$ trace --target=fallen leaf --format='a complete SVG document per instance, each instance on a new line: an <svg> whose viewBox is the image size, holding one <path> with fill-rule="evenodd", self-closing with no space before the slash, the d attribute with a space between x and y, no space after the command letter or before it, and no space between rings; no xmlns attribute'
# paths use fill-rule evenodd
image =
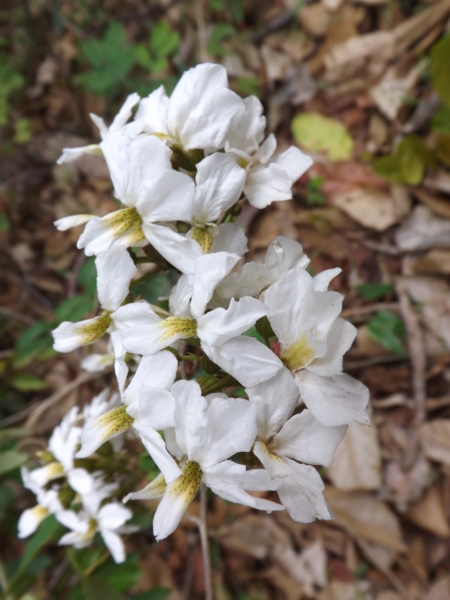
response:
<svg viewBox="0 0 450 600"><path fill-rule="evenodd" d="M421 497L424 491L431 483L431 471L429 462L422 456L416 461L408 471L405 470L399 460L393 460L388 462L385 467L385 480L387 491L387 498L393 502L399 512L405 512L411 504Z"/></svg>
<svg viewBox="0 0 450 600"><path fill-rule="evenodd" d="M324 36L332 20L333 16L332 14L324 4L319 2L314 4L307 5L302 7L299 16L302 27L309 33L315 36Z"/></svg>
<svg viewBox="0 0 450 600"><path fill-rule="evenodd" d="M311 112L297 115L292 122L292 129L294 137L299 145L309 151L322 151L327 153L330 160L334 161L347 160L352 157L354 143L352 138L344 125L340 122L320 114Z"/></svg>
<svg viewBox="0 0 450 600"><path fill-rule="evenodd" d="M370 542L391 550L401 552L405 551L406 547L403 541L399 522L397 516L384 502L367 492L360 492L346 493L327 486L325 490L325 497L335 515L337 523L349 531L358 535Z"/></svg>
<svg viewBox="0 0 450 600"><path fill-rule="evenodd" d="M433 584L427 593L423 600L444 600L450 597L450 576L446 575Z"/></svg>
<svg viewBox="0 0 450 600"><path fill-rule="evenodd" d="M364 226L379 231L385 230L403 218L408 214L410 207L410 199L408 194L405 189L399 186L393 186L391 193L373 189L358 189L348 193L335 195L333 199L334 204L359 223Z"/></svg>
<svg viewBox="0 0 450 600"><path fill-rule="evenodd" d="M335 454L334 461L327 473L334 486L339 489L349 491L378 489L381 485L381 457L376 430L372 427L363 426L356 423L350 423L343 441L338 447Z"/></svg>
<svg viewBox="0 0 450 600"><path fill-rule="evenodd" d="M408 220L398 229L395 235L395 239L398 246L401 250L408 251L413 251L426 250L436 246L450 247L450 219L437 218L427 206L416 206Z"/></svg>
<svg viewBox="0 0 450 600"><path fill-rule="evenodd" d="M405 75L399 75L397 66L392 67L387 70L380 81L369 90L369 94L379 109L385 116L391 120L396 119L401 108L407 98L418 81L421 73L425 65L422 61L416 65Z"/></svg>
<svg viewBox="0 0 450 600"><path fill-rule="evenodd" d="M405 515L406 518L416 525L440 537L446 537L450 535L450 528L447 519L441 491L437 485L433 485L424 495Z"/></svg>
<svg viewBox="0 0 450 600"><path fill-rule="evenodd" d="M450 275L450 249L438 248L433 248L424 255L421 256L411 265L414 272L418 274L435 274Z"/></svg>
<svg viewBox="0 0 450 600"><path fill-rule="evenodd" d="M450 201L444 197L431 194L430 193L418 188L414 188L412 191L413 195L421 202L426 205L436 214L441 216L445 218L450 218Z"/></svg>
<svg viewBox="0 0 450 600"><path fill-rule="evenodd" d="M450 419L437 419L423 424L420 430L420 438L423 450L428 459L450 465Z"/></svg>
<svg viewBox="0 0 450 600"><path fill-rule="evenodd" d="M266 70L267 78L271 81L284 80L292 63L290 56L284 53L274 50L266 44L263 44L261 48L261 53Z"/></svg>

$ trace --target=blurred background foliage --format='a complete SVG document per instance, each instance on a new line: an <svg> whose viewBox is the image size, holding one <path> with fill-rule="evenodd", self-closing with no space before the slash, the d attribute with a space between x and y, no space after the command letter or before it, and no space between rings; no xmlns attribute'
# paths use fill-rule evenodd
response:
<svg viewBox="0 0 450 600"><path fill-rule="evenodd" d="M389 508L400 538L378 547L395 553L387 560L377 562L341 515L340 529L301 528L291 532L290 542L297 564L271 556L274 529L265 532L270 543L253 556L242 541L213 543L218 598L263 599L421 598L441 582L449 554L437 543L450 535L448 508L442 509L441 493L448 493L448 456L442 467L428 468L432 478L419 485L411 473L403 511L398 488L380 472L404 450L403 436L411 425L407 398L414 397L410 363L410 334L396 300L395 279L401 275L435 278L413 297L413 307L427 316L426 351L429 361L429 392L441 402L441 428L449 427L445 402L449 350L448 291L435 281L450 274L449 182L450 152L450 9L448 1L253 0L131 1L106 0L4 0L0 8L0 274L1 282L0 345L0 527L2 538L0 580L3 600L102 599L176 600L202 597L201 560L194 531L188 529L156 547L150 531L152 507L136 507L136 521L143 529L123 565L115 566L101 543L79 552L55 547L62 528L51 516L27 542L16 540L17 518L32 503L31 494L22 490L19 468L44 446L47 435L72 405L85 403L108 384L108 375L85 376L78 367L85 350L60 357L52 350L51 330L64 320L77 321L97 313L95 262L75 249L77 232L55 233L53 219L82 211L104 214L116 206L103 162L94 159L64 168L54 165L62 147L79 145L99 137L88 116L91 111L111 121L127 94L136 91L143 97L162 84L170 94L184 70L209 59L227 66L231 88L241 95L256 94L265 105L269 132L276 132L281 150L293 142L314 155L317 165L296 185L294 201L256 215L251 209L244 210L240 222L250 237L250 258L259 259L272 238L281 233L299 238L312 258L311 273L340 263L346 273L337 288L347 294L347 316L358 325L358 341L348 366L370 386L374 397L382 400L395 392L407 399L393 401L395 428L376 416L382 435L371 439L370 454L376 458L374 480L350 484L331 472L328 480L339 490L359 492ZM143 269L131 292L152 302L167 297L175 280L166 272L148 277ZM328 583L301 562L303 546L321 539L323 564L328 564ZM231 526L241 513L214 504L214 527ZM440 498L404 521L402 516L425 491ZM138 474L145 480L155 469L142 453ZM413 557L404 554L404 539L419 540L420 549ZM48 400L50 407L36 423L32 418L35 407ZM428 563L417 556L428 550L442 557ZM237 546L246 558L238 565L230 554ZM418 564L425 574L414 578L411 565ZM428 460L442 454L423 448ZM429 509L435 520L430 524L422 514ZM368 527L356 531L364 542Z"/></svg>

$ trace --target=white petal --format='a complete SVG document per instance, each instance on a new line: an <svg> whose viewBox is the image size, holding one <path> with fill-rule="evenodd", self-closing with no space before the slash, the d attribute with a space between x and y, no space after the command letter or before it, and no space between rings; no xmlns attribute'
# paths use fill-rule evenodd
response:
<svg viewBox="0 0 450 600"><path fill-rule="evenodd" d="M252 387L273 377L283 366L279 358L266 346L254 338L243 336L238 336L217 347L206 346L203 348L205 352L213 362L220 366L223 370L231 375L245 387Z"/></svg>
<svg viewBox="0 0 450 600"><path fill-rule="evenodd" d="M142 99L135 117L135 120L142 120L144 127L144 131L151 133L158 133L167 134L167 113L169 105L169 99L166 94L164 87L161 85L146 98Z"/></svg>
<svg viewBox="0 0 450 600"><path fill-rule="evenodd" d="M87 356L81 361L80 366L85 370L89 372L100 372L109 366L114 365L114 354L99 354L95 353Z"/></svg>
<svg viewBox="0 0 450 600"><path fill-rule="evenodd" d="M218 308L197 319L197 333L202 342L210 347L220 346L228 340L243 333L252 327L258 319L266 315L268 311L265 305L258 300L248 297L244 297L237 301L232 299L228 309Z"/></svg>
<svg viewBox="0 0 450 600"><path fill-rule="evenodd" d="M328 290L329 283L337 276L342 272L342 269L338 268L329 269L322 272L313 277L313 283L314 291L323 292Z"/></svg>
<svg viewBox="0 0 450 600"><path fill-rule="evenodd" d="M270 449L278 455L294 459L304 463L330 466L333 460L335 450L344 437L347 428L345 425L336 427L328 427L322 424L306 409L299 414L292 416L284 425L279 433L275 436L270 444Z"/></svg>
<svg viewBox="0 0 450 600"><path fill-rule="evenodd" d="M83 468L78 468L71 470L68 474L68 482L70 487L76 492L81 495L84 495L92 492L95 488L95 481L94 477Z"/></svg>
<svg viewBox="0 0 450 600"><path fill-rule="evenodd" d="M90 344L101 338L104 334L109 326L111 318L107 315L99 315L99 316L76 323L66 322L61 323L52 333L54 340L54 349L59 352L70 352L81 346Z"/></svg>
<svg viewBox="0 0 450 600"><path fill-rule="evenodd" d="M111 531L105 530L101 530L101 534L103 539L115 562L116 563L123 563L125 560L125 549L124 544L121 538L118 534Z"/></svg>
<svg viewBox="0 0 450 600"><path fill-rule="evenodd" d="M292 146L284 152L275 156L272 160L273 163L283 168L287 175L291 186L301 177L312 164L313 162L310 156L303 154L297 147Z"/></svg>
<svg viewBox="0 0 450 600"><path fill-rule="evenodd" d="M170 346L179 339L187 339L195 336L195 320L179 317L170 317L152 324L148 324L144 332L139 327L135 327L113 333L113 339L119 339L120 343L125 350L129 352L144 355L149 355L154 354Z"/></svg>
<svg viewBox="0 0 450 600"><path fill-rule="evenodd" d="M144 223L148 225L160 221L191 221L193 209L193 202L195 187L193 180L186 174L172 170L166 169L150 180L145 183L139 198L137 202L136 207L142 217Z"/></svg>
<svg viewBox="0 0 450 600"><path fill-rule="evenodd" d="M140 394L131 401L127 408L127 413L134 418L134 427L138 426L141 431L148 427L159 431L166 429L175 425L174 413L175 409L175 402L172 394L168 391L152 387L148 385L144 384L140 390Z"/></svg>
<svg viewBox="0 0 450 600"><path fill-rule="evenodd" d="M257 434L256 409L251 403L246 400L235 398L224 399L216 397L210 403L206 412L208 422L206 432L207 436L203 445L201 463L202 469L206 470L239 452L248 452L251 448Z"/></svg>
<svg viewBox="0 0 450 600"><path fill-rule="evenodd" d="M175 398L175 425L176 441L181 450L185 453L190 460L197 460L199 456L198 453L205 441L206 437L207 419L206 414L207 404L206 399L202 397L200 387L197 382L181 380L177 382L172 386L171 390Z"/></svg>
<svg viewBox="0 0 450 600"><path fill-rule="evenodd" d="M104 139L108 133L108 128L104 121L104 119L93 113L89 113L89 115L91 119L96 126L99 131L99 132L101 139Z"/></svg>
<svg viewBox="0 0 450 600"><path fill-rule="evenodd" d="M264 136L264 131L266 124L266 120L263 114L263 107L257 96L249 96L243 100L244 108L244 112L241 113L239 118L232 118L226 140L226 147L239 149L251 155L258 147Z"/></svg>
<svg viewBox="0 0 450 600"><path fill-rule="evenodd" d="M144 223L142 229L148 241L168 262L183 273L192 273L194 269L194 260L202 255L202 251L198 243L194 240L183 236L169 228L161 225Z"/></svg>
<svg viewBox="0 0 450 600"><path fill-rule="evenodd" d="M319 376L305 368L295 373L294 378L299 388L301 396L307 407L314 417L326 426L339 426L355 421L361 424L370 424L369 418L367 413L370 394L368 389L365 385L343 373L329 377Z"/></svg>
<svg viewBox="0 0 450 600"><path fill-rule="evenodd" d="M133 419L126 413L125 406L121 406L110 411L86 423L83 428L81 440L82 446L76 456L79 458L84 458L92 455L102 444L111 439L129 430L133 423Z"/></svg>
<svg viewBox="0 0 450 600"><path fill-rule="evenodd" d="M298 268L290 270L282 275L276 282L265 291L264 300L269 309L268 317L275 333L280 340L281 344L287 346L300 339L303 328L300 320L303 302L306 295L312 288L312 278L304 269Z"/></svg>
<svg viewBox="0 0 450 600"><path fill-rule="evenodd" d="M262 440L267 440L277 433L293 413L298 404L299 394L298 388L290 372L286 368L281 367L275 376L264 382L250 388L246 388L246 392L250 400L257 407L258 438Z"/></svg>
<svg viewBox="0 0 450 600"><path fill-rule="evenodd" d="M214 253L222 251L231 251L235 254L242 256L248 251L248 240L242 227L232 223L223 223L209 230L213 237L213 241L211 249L211 253Z"/></svg>
<svg viewBox="0 0 450 600"><path fill-rule="evenodd" d="M193 290L190 308L193 316L197 318L201 317L204 313L208 304L212 297L215 288L231 271L240 259L239 255L226 252L218 252L216 253L203 255L194 262L194 272L192 280Z"/></svg>
<svg viewBox="0 0 450 600"><path fill-rule="evenodd" d="M173 288L169 300L169 310L172 315L186 317L190 317L191 313L189 306L193 290L191 282L192 277L188 275L182 275L179 279L177 283Z"/></svg>
<svg viewBox="0 0 450 600"><path fill-rule="evenodd" d="M102 150L98 144L92 144L87 146L74 148L64 148L61 155L57 161L57 164L62 164L75 161L85 154L92 154L100 156L102 155Z"/></svg>
<svg viewBox="0 0 450 600"><path fill-rule="evenodd" d="M126 99L119 112L114 119L109 128L109 132L113 132L119 129L125 125L130 118L132 114L132 109L135 105L139 103L141 97L136 93L131 93Z"/></svg>
<svg viewBox="0 0 450 600"><path fill-rule="evenodd" d="M85 224L91 219L95 217L95 215L89 214L82 214L78 215L70 216L59 219L53 223L59 231L65 231L73 227Z"/></svg>
<svg viewBox="0 0 450 600"><path fill-rule="evenodd" d="M67 509L56 514L57 521L69 529L80 534L84 534L88 531L89 525L89 517L85 512L76 513Z"/></svg>
<svg viewBox="0 0 450 600"><path fill-rule="evenodd" d="M222 212L226 211L238 201L244 186L246 175L245 171L238 165L232 154L214 153L197 164L196 184L193 216L196 223L201 224L206 224L218 219Z"/></svg>
<svg viewBox="0 0 450 600"><path fill-rule="evenodd" d="M351 346L356 336L357 332L356 327L343 319L339 318L333 324L327 338L327 352L322 358L318 358L308 365L308 369L318 375L329 376L335 375L343 371L343 356Z"/></svg>
<svg viewBox="0 0 450 600"><path fill-rule="evenodd" d="M114 314L114 324L119 330L126 329L133 327L137 327L144 328L148 325L158 322L162 319L156 315L156 314L148 302L144 300L140 300L120 307Z"/></svg>
<svg viewBox="0 0 450 600"><path fill-rule="evenodd" d="M313 522L316 518L321 519L332 519L333 515L330 510L323 496L323 492L324 486L319 474L313 467L296 463L287 459L292 465L296 472L295 476L285 478L278 490L278 494L292 519L298 522L307 523Z"/></svg>
<svg viewBox="0 0 450 600"><path fill-rule="evenodd" d="M266 269L265 265L260 265L254 262L245 263L240 273L233 272L217 286L214 296L214 302L228 306L230 298L238 299L244 296L250 296L254 297L259 295L264 288L273 282L266 276Z"/></svg>
<svg viewBox="0 0 450 600"><path fill-rule="evenodd" d="M202 472L196 463L188 462L183 469L183 474L177 479L167 486L166 491L155 513L153 523L153 531L155 536L158 541L165 538L175 530L181 519L186 509L193 500L202 480Z"/></svg>
<svg viewBox="0 0 450 600"><path fill-rule="evenodd" d="M163 440L159 433L152 429L145 426L141 429L138 422L135 429L139 432L143 444L158 467L163 474L165 480L168 484L177 479L181 474L181 470L167 450Z"/></svg>
<svg viewBox="0 0 450 600"><path fill-rule="evenodd" d="M104 504L99 511L97 517L100 530L114 530L120 527L128 520L132 518L132 511L122 505L122 504L115 502Z"/></svg>
<svg viewBox="0 0 450 600"><path fill-rule="evenodd" d="M144 356L140 362L132 380L124 395L124 402L128 405L141 394L142 388L144 384L156 389L169 390L175 381L178 364L177 360L171 352L165 351L149 356Z"/></svg>
<svg viewBox="0 0 450 600"><path fill-rule="evenodd" d="M266 253L265 262L267 275L274 282L279 276L284 274L287 270L295 268L305 268L309 265L310 259L304 254L302 245L295 240L285 236L277 236L274 241L270 244Z"/></svg>
<svg viewBox="0 0 450 600"><path fill-rule="evenodd" d="M155 499L160 498L164 495L166 488L166 483L163 475L160 473L159 475L140 491L128 494L123 500L124 503L126 503L130 500Z"/></svg>
<svg viewBox="0 0 450 600"><path fill-rule="evenodd" d="M29 478L33 485L41 488L45 486L47 483L64 475L64 470L62 465L58 462L52 462L29 473Z"/></svg>
<svg viewBox="0 0 450 600"><path fill-rule="evenodd" d="M271 133L255 152L252 158L254 163L261 163L266 164L270 159L273 155L277 147L277 143L275 135Z"/></svg>
<svg viewBox="0 0 450 600"><path fill-rule="evenodd" d="M100 303L104 309L112 312L118 309L126 297L129 291L129 286L132 279L137 272L137 269L126 248L116 247L118 248L112 248L106 252L101 254L96 258L95 262L97 270L97 292Z"/></svg>
<svg viewBox="0 0 450 600"><path fill-rule="evenodd" d="M48 516L49 512L47 509L40 505L36 505L36 506L30 509L25 510L21 515L18 522L18 537L21 539L25 538L34 533L37 529L42 521Z"/></svg>
<svg viewBox="0 0 450 600"><path fill-rule="evenodd" d="M294 474L294 472L289 464L283 460L283 458L274 453L264 442L256 442L253 449L255 456L258 457L264 467L272 478L277 478L290 476Z"/></svg>
<svg viewBox="0 0 450 600"><path fill-rule="evenodd" d="M185 72L172 93L168 113L168 128L171 134L186 150L198 148L207 148L216 149L221 147L231 120L239 111L243 111L243 102L235 93L228 89L228 83L226 71L223 66L209 63L205 63Z"/></svg>

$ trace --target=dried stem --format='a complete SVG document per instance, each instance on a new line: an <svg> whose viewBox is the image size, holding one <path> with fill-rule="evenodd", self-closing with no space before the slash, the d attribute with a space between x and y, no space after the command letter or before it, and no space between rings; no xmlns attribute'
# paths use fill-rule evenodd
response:
<svg viewBox="0 0 450 600"><path fill-rule="evenodd" d="M203 482L200 488L200 518L198 525L200 535L203 559L205 586L205 600L213 600L213 595L212 578L209 541L207 527L207 487Z"/></svg>
<svg viewBox="0 0 450 600"><path fill-rule="evenodd" d="M414 428L410 437L406 448L403 462L406 469L410 469L416 458L419 445L419 428L426 418L426 356L424 346L423 334L420 325L419 317L412 305L406 289L401 280L396 285L396 291L399 299L400 311L406 326L408 337L408 345L412 366L412 380L414 407Z"/></svg>

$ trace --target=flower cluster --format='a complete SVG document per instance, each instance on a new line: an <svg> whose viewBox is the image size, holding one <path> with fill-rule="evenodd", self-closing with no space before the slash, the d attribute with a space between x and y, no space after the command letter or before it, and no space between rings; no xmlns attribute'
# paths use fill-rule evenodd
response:
<svg viewBox="0 0 450 600"><path fill-rule="evenodd" d="M123 562L125 558L125 550L120 534L134 531L134 527L127 527L123 524L131 518L132 513L119 502L118 483L110 481L104 472L96 468L96 461L92 461L83 469L75 457L76 452L80 448L83 423L89 422L110 411L112 407L117 406L119 399L117 394L111 395L109 390L105 390L80 412L77 407L72 408L53 432L46 450L38 453L42 465L32 470L22 467L22 477L24 486L34 493L37 500L37 505L23 512L18 522L19 538L25 538L35 532L39 525L48 515L53 514L60 523L70 530L59 541L59 545L72 545L78 549L89 545L98 531L116 562Z"/></svg>
<svg viewBox="0 0 450 600"><path fill-rule="evenodd" d="M152 524L158 541L173 533L202 482L224 499L267 511L286 509L294 520L305 522L332 517L323 495L324 485L314 465L329 466L350 421L367 424L368 389L343 372L343 356L355 339L355 327L340 318L343 296L327 288L340 269L332 269L312 277L306 270L310 261L297 241L281 236L270 244L263 264L241 263L248 246L244 232L235 221L245 199L258 209L292 197L292 185L311 164L311 159L294 146L277 155L274 135L264 138L265 120L257 97L242 99L229 89L225 70L221 65L203 64L185 72L169 99L162 86L143 100L131 94L109 128L93 114L102 138L101 144L64 150L60 163L74 160L86 152L105 156L116 196L123 206L106 216L84 215L66 217L55 223L60 230L85 223L77 246L95 257L100 314L80 323L63 323L54 331L55 349L66 353L110 334L108 355L85 358L85 367L94 370L114 361L121 404L86 421L77 458L88 458L106 442L132 429L139 437L161 473L140 492L132 492L123 500L161 498ZM157 306L130 294L130 285L138 270L136 264L147 260L161 270L174 269L179 277L167 302ZM280 503L250 493L277 492ZM191 361L193 379L186 379L183 361ZM117 521L122 523L123 507L107 504L117 510ZM110 537L101 529L107 544Z"/></svg>

